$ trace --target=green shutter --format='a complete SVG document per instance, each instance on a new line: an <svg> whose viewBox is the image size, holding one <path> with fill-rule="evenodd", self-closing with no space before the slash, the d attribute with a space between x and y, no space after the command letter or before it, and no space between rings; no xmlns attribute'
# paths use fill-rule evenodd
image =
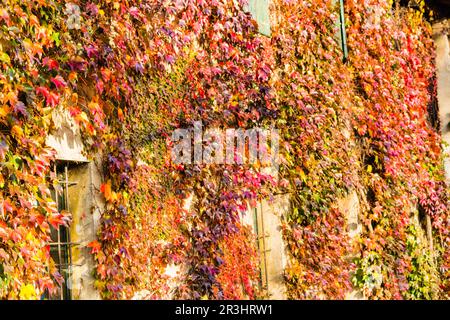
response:
<svg viewBox="0 0 450 320"><path fill-rule="evenodd" d="M344 61L347 60L348 56L347 39L346 30L345 19L344 2L345 1L341 0L339 1L340 13L339 11L340 19L340 26L341 44L343 53Z"/></svg>
<svg viewBox="0 0 450 320"><path fill-rule="evenodd" d="M262 35L270 36L271 34L269 8L269 0L248 0L248 10L252 15L254 19L258 23L259 31Z"/></svg>

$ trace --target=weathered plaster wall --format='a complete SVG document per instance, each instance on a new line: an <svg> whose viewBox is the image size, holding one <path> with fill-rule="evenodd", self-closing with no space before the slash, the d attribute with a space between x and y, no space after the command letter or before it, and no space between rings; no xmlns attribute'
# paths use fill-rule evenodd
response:
<svg viewBox="0 0 450 320"><path fill-rule="evenodd" d="M444 145L445 153L448 157L450 149L450 47L449 43L448 30L450 26L449 20L444 20L433 25L434 36L433 34L436 47L436 62L437 72L438 90L439 114L440 112L441 130L443 141L449 145L448 146ZM450 157L445 160L445 165L447 182L450 182Z"/></svg>
<svg viewBox="0 0 450 320"><path fill-rule="evenodd" d="M72 214L72 221L70 233L71 239L75 244L72 250L72 262L73 266L72 273L72 293L73 299L100 299L99 295L97 291L94 287L94 279L92 273L95 267L94 261L87 244L95 239L98 223L100 216L100 208L102 199L98 198L94 191L94 185L100 183L99 175L93 163L87 163L72 167L69 173L69 180L78 183L69 187L69 193L77 196L70 197L70 211Z"/></svg>
<svg viewBox="0 0 450 320"><path fill-rule="evenodd" d="M280 195L275 197L274 202L263 201L261 204L261 211L269 213L264 215L266 227L266 232L268 232L270 236L267 241L268 245L267 259L270 263L267 264L268 286L269 298L277 300L282 299L286 299L286 290L283 276L286 265L286 258L285 247L283 241L281 227L281 219L289 210L289 199L288 195Z"/></svg>
<svg viewBox="0 0 450 320"><path fill-rule="evenodd" d="M341 212L346 216L347 227L347 231L350 238L354 241L361 234L362 230L361 217L360 219L361 211L361 207L357 192L353 190L346 196L342 198L338 201L338 207ZM361 290L354 289L354 290L348 293L346 297L347 300L363 300L364 296ZM348 256L348 259L352 259L360 253L354 252Z"/></svg>
<svg viewBox="0 0 450 320"><path fill-rule="evenodd" d="M87 158L83 154L83 144L79 129L70 115L67 110L61 108L53 113L53 117L55 128L50 136L48 136L46 141L47 145L53 147L57 153L57 159L75 161L87 161Z"/></svg>
<svg viewBox="0 0 450 320"><path fill-rule="evenodd" d="M265 238L266 262L265 267L267 271L267 288L268 298L276 300L282 299L286 299L286 290L283 276L286 265L286 256L285 247L283 241L281 226L281 222L284 216L289 210L289 195L276 195L272 201L264 200L258 204L256 208L251 208L242 215L242 222L254 229L254 218L255 210L257 210L259 218L263 219ZM261 226L261 220L257 225Z"/></svg>

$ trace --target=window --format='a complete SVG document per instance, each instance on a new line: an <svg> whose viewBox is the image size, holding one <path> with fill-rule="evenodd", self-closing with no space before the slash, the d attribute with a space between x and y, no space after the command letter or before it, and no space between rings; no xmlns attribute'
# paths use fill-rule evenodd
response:
<svg viewBox="0 0 450 320"><path fill-rule="evenodd" d="M248 10L252 15L254 19L258 24L259 32L264 35L270 37L271 34L270 19L269 0L248 0Z"/></svg>
<svg viewBox="0 0 450 320"><path fill-rule="evenodd" d="M264 217L262 211L262 206L260 203L257 208L254 208L253 219L254 232L257 238L257 247L259 251L261 260L260 261L260 287L264 294L268 294L268 265L267 256L270 250L267 247L268 240L269 236L265 229L264 221Z"/></svg>
<svg viewBox="0 0 450 320"><path fill-rule="evenodd" d="M60 226L59 229L51 228L50 255L54 262L58 272L61 276L61 285L57 289L56 293L44 297L51 300L68 300L72 299L71 285L70 285L72 269L72 248L73 244L71 241L70 228L65 226ZM60 212L64 211L69 212L70 208L69 205L70 201L69 187L75 185L77 183L69 181L69 168L70 162L57 162L54 167L54 173L58 181L57 187L52 190L52 196L57 205L58 211Z"/></svg>
<svg viewBox="0 0 450 320"><path fill-rule="evenodd" d="M251 208L250 205L246 212L242 214L242 223L247 226L252 227L256 240L256 244L260 259L260 280L259 287L262 294L262 298L281 300L286 299L286 290L284 278L284 271L287 261L285 254L285 246L282 231L282 221L284 217L290 209L290 198L288 194L279 194L274 196L271 200L264 200L258 201L256 207Z"/></svg>
<svg viewBox="0 0 450 320"><path fill-rule="evenodd" d="M264 298L273 299L286 299L285 291L284 270L286 263L286 258L284 254L285 249L281 226L281 221L283 217L289 209L289 195L275 195L271 201L265 200L260 201L255 208L250 209L246 215L243 222L248 225L252 225L257 241L256 245L259 252L260 260L260 289Z"/></svg>

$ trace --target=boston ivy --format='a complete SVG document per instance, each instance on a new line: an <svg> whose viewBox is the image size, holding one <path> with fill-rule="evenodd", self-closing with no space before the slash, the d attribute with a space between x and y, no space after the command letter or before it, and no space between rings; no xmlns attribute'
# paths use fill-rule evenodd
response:
<svg viewBox="0 0 450 320"><path fill-rule="evenodd" d="M87 156L101 164L103 180L100 190L106 200L97 240L88 244L96 260L96 286L105 299L131 298L136 292L146 289L151 299L171 297L173 291L165 271L169 265L185 267L174 292L175 298L258 298L258 256L253 235L240 221L240 214L257 201L279 191L291 194L291 209L281 222L289 259L285 274L288 298L342 298L356 286L370 298L442 298L448 290L448 198L442 170L441 138L427 119L427 107L435 98L429 84L435 78L432 30L420 12L401 10L387 0L345 1L349 55L345 64L337 37L339 16L336 1L272 1L271 39L258 34L256 23L244 9L246 0L183 1L169 0L107 0L99 1L5 0L0 12L0 102L0 156L2 164L0 179L0 298L38 298L47 290L52 291L60 279L49 256L49 227L70 223L70 215L59 213L49 191L56 178L49 172L56 153L44 142L54 128L54 112L68 112L80 128ZM264 174L259 166L177 165L170 160L170 134L177 128L192 126L198 120L206 126L223 128L278 127L282 143L279 177ZM348 237L346 217L338 203L352 191L358 192L363 230L355 240ZM432 253L421 242L412 217L419 211L430 218L434 248ZM192 199L192 208L184 208L188 198Z"/></svg>

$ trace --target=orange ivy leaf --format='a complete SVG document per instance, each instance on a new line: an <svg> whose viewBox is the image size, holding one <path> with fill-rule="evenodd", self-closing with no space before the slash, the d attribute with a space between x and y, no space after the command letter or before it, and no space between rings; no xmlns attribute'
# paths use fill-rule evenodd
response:
<svg viewBox="0 0 450 320"><path fill-rule="evenodd" d="M91 248L91 254L95 254L99 252L100 252L101 248L101 244L96 240L91 242L86 246L90 248Z"/></svg>
<svg viewBox="0 0 450 320"><path fill-rule="evenodd" d="M101 185L100 190L103 194L107 202L112 202L115 200L117 200L117 195L112 191L111 186L111 180L108 180L107 183Z"/></svg>

